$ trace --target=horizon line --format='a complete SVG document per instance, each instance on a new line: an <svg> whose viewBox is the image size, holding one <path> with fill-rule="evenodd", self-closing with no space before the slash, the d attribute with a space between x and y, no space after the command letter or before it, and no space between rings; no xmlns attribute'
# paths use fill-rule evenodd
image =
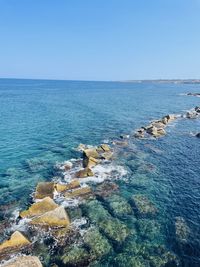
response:
<svg viewBox="0 0 200 267"><path fill-rule="evenodd" d="M170 81L174 82L179 81L199 81L200 83L200 78L168 78L144 79L133 79L115 80L94 80L70 79L66 79L42 78L27 78L9 77L0 77L0 79L9 80L9 79L14 80L34 80L51 81L69 81L86 82L137 82L154 81L161 81L159 82L166 81Z"/></svg>

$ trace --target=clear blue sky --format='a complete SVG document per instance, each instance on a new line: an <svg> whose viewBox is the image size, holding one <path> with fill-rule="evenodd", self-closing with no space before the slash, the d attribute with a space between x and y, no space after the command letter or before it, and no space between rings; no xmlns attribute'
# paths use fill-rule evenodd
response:
<svg viewBox="0 0 200 267"><path fill-rule="evenodd" d="M35 78L93 80L116 80L170 78L200 78L200 0L0 0L0 77Z"/></svg>

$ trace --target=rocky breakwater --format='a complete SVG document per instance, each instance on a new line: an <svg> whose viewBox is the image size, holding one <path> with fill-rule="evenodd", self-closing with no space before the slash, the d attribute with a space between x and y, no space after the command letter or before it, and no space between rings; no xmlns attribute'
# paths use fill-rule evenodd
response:
<svg viewBox="0 0 200 267"><path fill-rule="evenodd" d="M196 106L196 107L188 111L187 111L186 115L182 116L187 118L190 119L195 119L200 117L200 107Z"/></svg>
<svg viewBox="0 0 200 267"><path fill-rule="evenodd" d="M134 137L139 138L146 138L151 137L158 138L162 136L166 135L166 133L165 129L170 122L174 121L177 117L177 116L173 114L169 114L160 119L152 121L149 125L145 126L142 127L135 132Z"/></svg>
<svg viewBox="0 0 200 267"><path fill-rule="evenodd" d="M191 96L200 97L200 93L193 93L189 92L188 94L187 92L187 96Z"/></svg>
<svg viewBox="0 0 200 267"><path fill-rule="evenodd" d="M57 262L67 263L70 259L66 258L65 251L71 251L70 257L73 257L74 250L80 249L68 245L74 242L78 242L83 239L78 233L79 224L86 223L81 215L81 210L77 207L85 201L89 201L96 198L92 188L85 183L85 178L95 176L95 170L93 174L93 168L97 165L111 160L113 155L112 149L106 143L96 147L90 147L82 145L78 148L82 153L82 160L77 161L78 163L65 162L64 164L60 164L60 168L64 173L63 177L55 178L49 182L39 182L33 195L33 201L26 209L19 212L19 216L9 229L7 229L8 237L0 246L0 262L5 262L5 266L43 266L37 257L27 256L18 257L10 263L10 259L16 256L16 253L29 254L41 257L41 253L46 258L52 248L56 248L65 246L65 249L58 260L55 255L51 257ZM81 248L79 252L85 260L87 262L100 257L110 251L111 247L105 236L102 237L98 229L92 229L85 235L83 243L89 248L89 251ZM117 232L121 232L117 240L125 239L128 231L124 225L110 216L109 222L113 227L118 229ZM108 182L102 183L102 188L98 187L97 196L103 191L108 188L109 195L113 190L117 190L117 186L112 182L110 187ZM101 229L106 229L107 233L115 240L116 236L104 221L105 226L101 223ZM50 266L52 259L43 259L45 266ZM68 180L64 179L67 172L68 174ZM100 245L96 240L95 237L98 237ZM98 249L103 245L102 252ZM21 229L18 231L13 231L13 229ZM49 243L46 246L45 242Z"/></svg>

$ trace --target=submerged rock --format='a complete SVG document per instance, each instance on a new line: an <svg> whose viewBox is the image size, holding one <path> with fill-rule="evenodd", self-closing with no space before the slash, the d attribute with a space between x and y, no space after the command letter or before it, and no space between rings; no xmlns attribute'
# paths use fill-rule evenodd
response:
<svg viewBox="0 0 200 267"><path fill-rule="evenodd" d="M176 235L177 239L182 242L186 242L188 239L190 232L190 230L184 218L180 217L176 217L175 223L175 227Z"/></svg>
<svg viewBox="0 0 200 267"><path fill-rule="evenodd" d="M89 261L89 254L85 248L79 247L75 245L74 246L68 247L64 250L63 255L61 258L62 263L68 266L68 265L73 266L87 266Z"/></svg>
<svg viewBox="0 0 200 267"><path fill-rule="evenodd" d="M105 219L111 218L110 217L110 215L108 211L102 206L100 202L96 200L91 200L93 201L90 201L83 206L83 210L89 218L92 223L96 223L97 224L101 221Z"/></svg>
<svg viewBox="0 0 200 267"><path fill-rule="evenodd" d="M21 256L12 261L8 263L3 265L2 267L42 267L42 265L38 257L32 256Z"/></svg>
<svg viewBox="0 0 200 267"><path fill-rule="evenodd" d="M146 219L141 219L137 221L137 225L141 236L143 237L141 238L145 238L149 240L153 240L157 238L160 238L160 227L159 223L154 220Z"/></svg>
<svg viewBox="0 0 200 267"><path fill-rule="evenodd" d="M113 141L113 144L118 146L121 147L127 147L128 145L128 141L123 140L125 141L118 140L114 140L116 141Z"/></svg>
<svg viewBox="0 0 200 267"><path fill-rule="evenodd" d="M112 194L114 190L115 191L118 191L119 187L118 185L112 182L106 181L104 182L99 185L98 184L95 190L95 195L99 196L106 197Z"/></svg>
<svg viewBox="0 0 200 267"><path fill-rule="evenodd" d="M54 187L54 183L52 182L42 182L38 183L38 184L36 188L35 198L37 199L41 199L45 197L48 197L53 198Z"/></svg>
<svg viewBox="0 0 200 267"><path fill-rule="evenodd" d="M149 257L149 261L152 267L163 267L167 266L174 267L180 266L178 258L172 253L170 252L165 251L167 252L165 252L161 255L150 255Z"/></svg>
<svg viewBox="0 0 200 267"><path fill-rule="evenodd" d="M129 203L122 197L118 195L114 195L107 198L105 199L107 202L112 212L115 216L122 216L127 215L132 213L132 209Z"/></svg>
<svg viewBox="0 0 200 267"><path fill-rule="evenodd" d="M74 189L80 187L80 183L76 178L74 181L73 179L70 183L66 184L61 184L59 183L55 184L55 188L57 192L61 193L64 192L68 190Z"/></svg>
<svg viewBox="0 0 200 267"><path fill-rule="evenodd" d="M114 266L119 267L150 267L150 265L148 261L144 259L140 256L132 256L126 253L120 253L114 260Z"/></svg>
<svg viewBox="0 0 200 267"><path fill-rule="evenodd" d="M64 208L60 206L52 211L47 212L40 216L32 219L29 223L33 225L52 227L64 227L70 225L70 220Z"/></svg>
<svg viewBox="0 0 200 267"><path fill-rule="evenodd" d="M0 246L0 257L4 257L4 255L6 256L8 254L16 252L21 250L21 249L31 245L30 241L21 233L19 231L15 231L11 236L9 240L4 241Z"/></svg>
<svg viewBox="0 0 200 267"><path fill-rule="evenodd" d="M149 199L144 195L140 194L135 194L137 195L133 195L132 199L133 199L136 209L140 215L152 215L156 214L157 210L157 209Z"/></svg>
<svg viewBox="0 0 200 267"><path fill-rule="evenodd" d="M92 176L94 176L94 175L91 169L87 167L75 173L75 177L78 178L84 178Z"/></svg>
<svg viewBox="0 0 200 267"><path fill-rule="evenodd" d="M63 195L67 198L83 197L86 197L91 195L92 193L92 191L90 187L88 186L84 186L86 187L83 187L79 189L74 190L70 192L67 192Z"/></svg>
<svg viewBox="0 0 200 267"><path fill-rule="evenodd" d="M104 256L110 252L112 248L108 241L98 230L99 229L91 228L86 233L84 237L84 241L87 246L89 246L92 259L99 259Z"/></svg>
<svg viewBox="0 0 200 267"><path fill-rule="evenodd" d="M49 211L56 209L59 206L49 197L45 197L42 201L32 204L30 208L27 210L20 212L20 216L21 218L30 217L39 216Z"/></svg>
<svg viewBox="0 0 200 267"><path fill-rule="evenodd" d="M130 233L130 231L128 227L123 223L117 219L112 217L108 218L110 219L103 220L98 223L98 225L101 230L107 237L116 242L122 243L127 237Z"/></svg>

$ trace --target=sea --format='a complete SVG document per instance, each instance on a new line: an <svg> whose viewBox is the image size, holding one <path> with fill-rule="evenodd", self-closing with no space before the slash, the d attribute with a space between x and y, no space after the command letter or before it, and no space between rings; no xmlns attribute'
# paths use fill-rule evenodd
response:
<svg viewBox="0 0 200 267"><path fill-rule="evenodd" d="M167 266L200 267L200 139L194 136L200 131L200 119L192 119L180 118L170 123L166 129L167 135L160 138L140 139L134 138L134 131L155 119L159 119L168 114L184 114L190 109L200 105L200 98L186 95L189 92L195 93L200 92L200 84L178 84L145 82L111 82L5 79L0 79L0 224L6 219L13 218L19 210L28 206L32 202L31 197L39 181L51 181L55 176L55 167L65 161L74 161L80 158L81 154L76 149L80 143L93 146L106 143L112 147L118 141L117 153L115 158L107 168L98 168L98 179L91 181L93 189L107 179L118 185L118 191L111 194L107 199L103 196L97 198L98 204L113 218L130 229L130 235L124 239L118 242L98 224L99 220L91 219L91 212L86 226L80 231L87 231L87 227L97 227L102 238L112 247L107 254L98 255L83 263L70 261L65 264L54 256L53 251L45 253L50 255L47 260L44 255L40 258L44 266L53 266L54 261L57 266L116 266L133 267L151 266L156 267ZM129 214L118 213L115 208L113 195L122 197L126 203L132 207L133 196L142 195L148 198L155 206L157 211L156 215L139 216L134 210ZM12 230L5 229L1 237L1 241L8 237ZM89 254L95 253L92 248L93 244L89 243L85 247ZM119 147L123 136L128 139L128 145ZM82 210L83 218L87 217L87 211L84 206ZM168 261L168 257L174 257L172 261ZM32 250L32 255L39 255ZM62 256L63 247L60 252Z"/></svg>

